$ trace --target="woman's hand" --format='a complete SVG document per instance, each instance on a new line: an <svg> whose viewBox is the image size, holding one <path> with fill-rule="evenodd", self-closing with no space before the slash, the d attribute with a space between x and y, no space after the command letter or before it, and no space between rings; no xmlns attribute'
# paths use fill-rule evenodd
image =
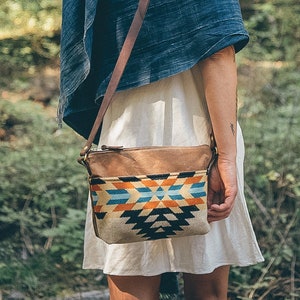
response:
<svg viewBox="0 0 300 300"><path fill-rule="evenodd" d="M218 221L224 219L228 217L233 207L234 201L236 197L237 191L236 164L235 160L224 159L221 157L219 157L217 163L214 164L209 175L208 186L208 221L211 222Z"/></svg>

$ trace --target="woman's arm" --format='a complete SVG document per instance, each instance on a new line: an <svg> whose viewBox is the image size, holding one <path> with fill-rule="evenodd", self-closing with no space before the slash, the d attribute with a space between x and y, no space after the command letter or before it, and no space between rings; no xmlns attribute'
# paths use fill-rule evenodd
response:
<svg viewBox="0 0 300 300"><path fill-rule="evenodd" d="M236 93L237 87L237 73L234 48L230 46L213 55L200 63L202 73L203 83L206 99L219 155L217 165L212 169L209 184L208 200L209 204L208 218L210 222L224 219L230 215L237 192L236 159L236 138L237 116L237 97Z"/></svg>

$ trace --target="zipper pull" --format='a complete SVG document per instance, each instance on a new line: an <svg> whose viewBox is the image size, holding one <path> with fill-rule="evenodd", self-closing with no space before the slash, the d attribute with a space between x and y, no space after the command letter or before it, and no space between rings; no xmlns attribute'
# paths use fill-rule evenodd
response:
<svg viewBox="0 0 300 300"><path fill-rule="evenodd" d="M101 150L105 151L110 150L114 151L123 150L123 146L114 146L102 145L101 148Z"/></svg>

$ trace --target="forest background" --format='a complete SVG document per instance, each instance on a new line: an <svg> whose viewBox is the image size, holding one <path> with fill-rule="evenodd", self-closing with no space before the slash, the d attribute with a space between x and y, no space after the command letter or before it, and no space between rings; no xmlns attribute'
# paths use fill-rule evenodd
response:
<svg viewBox="0 0 300 300"><path fill-rule="evenodd" d="M0 298L7 299L16 290L29 299L63 298L73 293L106 288L105 278L100 271L81 270L84 223L87 194L86 172L75 162L83 140L65 126L58 130L55 117L59 88L59 53L61 10L61 1L55 0L0 0L0 153L1 159L0 184ZM241 4L246 27L252 38L247 48L237 55L239 76L239 118L244 134L246 148L245 171L245 192L254 227L266 262L247 268L232 268L230 276L230 299L300 299L300 236L299 231L300 201L300 127L300 6L298 0L242 0Z"/></svg>

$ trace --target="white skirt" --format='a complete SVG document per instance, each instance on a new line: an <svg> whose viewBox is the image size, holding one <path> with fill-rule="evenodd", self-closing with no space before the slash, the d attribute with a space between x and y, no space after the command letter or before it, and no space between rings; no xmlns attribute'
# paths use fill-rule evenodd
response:
<svg viewBox="0 0 300 300"><path fill-rule="evenodd" d="M210 232L202 236L185 237L125 244L109 245L95 236L92 223L90 200L88 204L85 232L83 269L102 269L104 273L114 275L136 275L151 276L169 272L182 272L198 274L210 273L219 266L226 265L246 266L264 261L263 260L250 220L243 191L243 170L244 148L242 133L238 125L237 138L238 153L237 157L238 179L238 192L232 212L227 219L212 223ZM145 86L117 93L114 101L106 113L99 145L121 145L125 147L160 145L171 145L184 146L209 144L211 128L205 100L201 83L201 73L197 65L190 70Z"/></svg>

